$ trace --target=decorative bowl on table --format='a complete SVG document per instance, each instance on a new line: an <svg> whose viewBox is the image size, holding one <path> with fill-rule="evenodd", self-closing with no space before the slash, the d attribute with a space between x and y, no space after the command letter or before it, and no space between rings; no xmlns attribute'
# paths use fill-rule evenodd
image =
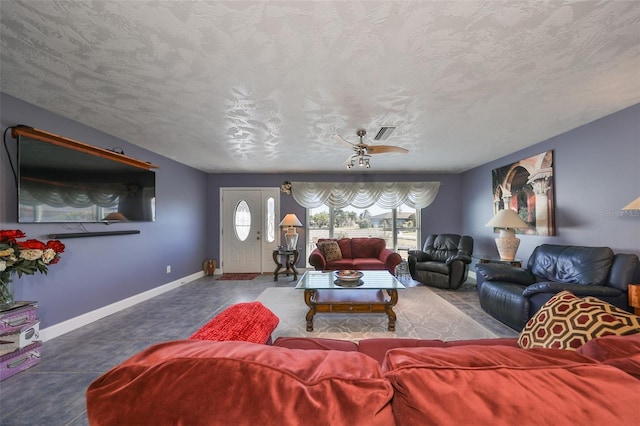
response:
<svg viewBox="0 0 640 426"><path fill-rule="evenodd" d="M360 280L364 274L360 271L354 270L341 270L339 271L335 271L334 273L336 277L339 281L352 282L356 282Z"/></svg>

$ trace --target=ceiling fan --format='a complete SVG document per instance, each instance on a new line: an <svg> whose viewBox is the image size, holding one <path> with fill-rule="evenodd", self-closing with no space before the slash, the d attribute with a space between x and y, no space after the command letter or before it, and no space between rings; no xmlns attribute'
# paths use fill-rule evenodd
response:
<svg viewBox="0 0 640 426"><path fill-rule="evenodd" d="M370 158L372 154L393 153L408 153L407 149L401 147L388 145L371 145L364 143L364 138L367 132L363 129L358 129L356 134L360 139L359 143L353 144L349 142L341 136L336 134L334 137L340 143L348 145L354 152L347 161L347 168L351 168L357 164L362 167L370 168ZM377 134L381 136L382 130Z"/></svg>

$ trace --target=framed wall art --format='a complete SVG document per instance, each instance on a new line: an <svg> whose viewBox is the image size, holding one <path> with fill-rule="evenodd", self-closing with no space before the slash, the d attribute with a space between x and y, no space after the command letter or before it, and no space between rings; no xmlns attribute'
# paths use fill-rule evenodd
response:
<svg viewBox="0 0 640 426"><path fill-rule="evenodd" d="M494 215L501 210L508 208L515 210L522 219L529 225L529 229L519 229L516 233L555 236L554 178L553 149L493 170L492 171L493 209Z"/></svg>

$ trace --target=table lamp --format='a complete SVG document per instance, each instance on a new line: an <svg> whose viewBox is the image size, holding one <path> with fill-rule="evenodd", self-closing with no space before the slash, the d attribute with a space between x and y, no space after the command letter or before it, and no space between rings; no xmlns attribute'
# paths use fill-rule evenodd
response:
<svg viewBox="0 0 640 426"><path fill-rule="evenodd" d="M505 209L498 212L485 226L492 227L501 228L499 237L495 239L497 249L502 260L514 260L520 241L515 235L515 229L528 228L527 223L522 220L514 210L510 209Z"/></svg>
<svg viewBox="0 0 640 426"><path fill-rule="evenodd" d="M279 227L287 227L285 235L286 246L287 250L294 250L296 249L299 236L295 228L303 226L295 214L286 214L282 221L280 222Z"/></svg>

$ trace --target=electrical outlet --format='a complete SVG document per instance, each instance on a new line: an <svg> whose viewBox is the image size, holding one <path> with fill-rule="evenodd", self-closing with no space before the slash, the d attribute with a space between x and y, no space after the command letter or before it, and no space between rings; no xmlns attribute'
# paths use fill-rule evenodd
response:
<svg viewBox="0 0 640 426"><path fill-rule="evenodd" d="M172 266L168 265L166 267L166 272L167 274L171 273L171 267Z"/></svg>

